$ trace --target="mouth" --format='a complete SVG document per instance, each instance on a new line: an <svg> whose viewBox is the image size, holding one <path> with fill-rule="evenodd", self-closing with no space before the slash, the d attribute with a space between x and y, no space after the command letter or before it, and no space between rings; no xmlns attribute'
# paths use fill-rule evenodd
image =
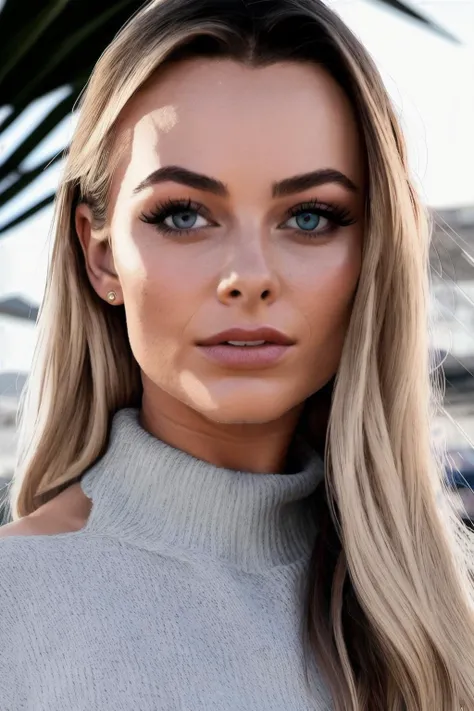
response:
<svg viewBox="0 0 474 711"><path fill-rule="evenodd" d="M272 328L265 327L249 331L238 328L231 329L217 334L199 343L200 350L207 358L224 367L232 369L253 369L272 366L279 362L296 342L283 333Z"/></svg>
<svg viewBox="0 0 474 711"><path fill-rule="evenodd" d="M257 341L225 341L220 345L228 345L236 347L257 347L265 345L270 343L264 340L259 340L261 341L255 340Z"/></svg>
<svg viewBox="0 0 474 711"><path fill-rule="evenodd" d="M224 345L242 348L256 348L270 345L289 346L294 345L295 341L279 330L269 327L263 327L256 329L251 329L233 328L216 334L205 340L197 344L204 347L209 346Z"/></svg>

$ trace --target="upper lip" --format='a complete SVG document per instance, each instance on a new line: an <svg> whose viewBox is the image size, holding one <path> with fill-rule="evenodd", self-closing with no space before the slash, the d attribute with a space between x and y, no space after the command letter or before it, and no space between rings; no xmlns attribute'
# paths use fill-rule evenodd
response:
<svg viewBox="0 0 474 711"><path fill-rule="evenodd" d="M199 346L208 346L221 344L230 341L244 341L248 342L255 341L263 341L274 344L283 345L294 345L295 341L291 339L283 333L271 327L264 326L259 328L253 329L235 327L216 334L205 340L199 342Z"/></svg>

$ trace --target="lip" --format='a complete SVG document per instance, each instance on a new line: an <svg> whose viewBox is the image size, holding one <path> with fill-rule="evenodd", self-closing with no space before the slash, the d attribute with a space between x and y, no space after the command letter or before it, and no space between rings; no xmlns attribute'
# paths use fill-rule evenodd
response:
<svg viewBox="0 0 474 711"><path fill-rule="evenodd" d="M197 344L201 352L210 360L223 367L234 369L241 369L248 370L273 366L281 360L291 349L296 343L283 333L271 327L263 327L254 329L233 328L219 333ZM236 346L226 345L226 341L266 341L262 346Z"/></svg>
<svg viewBox="0 0 474 711"><path fill-rule="evenodd" d="M205 340L199 342L197 345L202 346L213 346L222 345L229 341L257 341L264 340L267 344L271 345L290 346L296 343L283 333L271 327L264 326L254 329L250 329L235 327L216 334ZM249 348L259 349L259 347L254 346Z"/></svg>

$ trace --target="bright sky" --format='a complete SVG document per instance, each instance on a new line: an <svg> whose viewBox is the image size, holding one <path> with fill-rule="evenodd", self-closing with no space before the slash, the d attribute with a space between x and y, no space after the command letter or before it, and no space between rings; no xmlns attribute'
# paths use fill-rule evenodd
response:
<svg viewBox="0 0 474 711"><path fill-rule="evenodd" d="M400 116L406 134L412 170L426 202L436 207L453 207L474 204L474 181L472 172L474 154L474 0L411 0L412 6L422 11L461 39L463 44L455 45L435 35L417 23L408 20L397 13L381 7L375 0L327 0L361 39L377 63ZM8 295L21 295L37 303L41 300L44 287L50 244L49 232L51 224L52 208L46 208L43 212L0 238L0 299ZM34 343L34 329L27 324L0 317L0 369L28 370ZM40 100L2 136L0 155L8 155L24 132L39 121L67 90L61 90ZM14 203L0 211L0 226L28 206L45 196L57 185L61 168L60 164L51 167ZM64 121L52 135L45 140L28 162L31 167L60 151L70 138L75 123L72 117Z"/></svg>

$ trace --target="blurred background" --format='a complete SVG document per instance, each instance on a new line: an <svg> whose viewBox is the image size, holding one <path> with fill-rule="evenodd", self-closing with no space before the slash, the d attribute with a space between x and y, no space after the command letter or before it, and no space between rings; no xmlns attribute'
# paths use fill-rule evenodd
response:
<svg viewBox="0 0 474 711"><path fill-rule="evenodd" d="M364 43L381 71L405 131L413 175L425 203L431 210L434 226L431 254L432 277L433 363L442 363L447 383L444 409L433 424L433 440L449 452L446 475L469 526L474 510L474 244L474 0L327 0ZM81 0L0 0L0 489L8 483L14 470L18 399L28 373L35 344L35 323L44 291L51 240L52 205L75 122L75 105L98 57L130 15L143 5L135 0L94 0L94 12Z"/></svg>

